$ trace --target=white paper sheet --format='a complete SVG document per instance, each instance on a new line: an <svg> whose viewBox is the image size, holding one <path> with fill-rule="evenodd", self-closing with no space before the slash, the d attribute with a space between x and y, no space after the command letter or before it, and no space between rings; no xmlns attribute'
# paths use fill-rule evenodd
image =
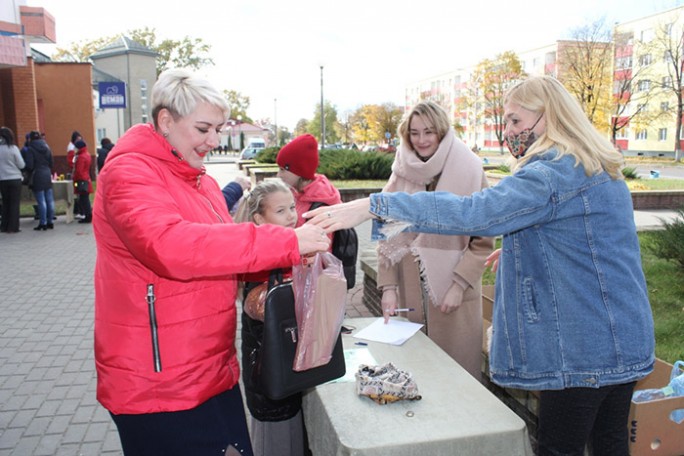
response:
<svg viewBox="0 0 684 456"><path fill-rule="evenodd" d="M381 317L357 333L353 335L353 337L366 340L380 342L395 345L401 345L415 334L424 325L420 324L391 318L387 324L384 323L384 318Z"/></svg>

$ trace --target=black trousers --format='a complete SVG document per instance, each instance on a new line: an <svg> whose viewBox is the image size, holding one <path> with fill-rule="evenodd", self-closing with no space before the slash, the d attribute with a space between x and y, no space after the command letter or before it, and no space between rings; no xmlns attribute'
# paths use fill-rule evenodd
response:
<svg viewBox="0 0 684 456"><path fill-rule="evenodd" d="M586 444L591 449L594 456L628 456L628 418L632 395L636 382L613 385L596 389L588 388L572 388L556 391L540 391L540 401L538 435L538 456L583 456Z"/></svg>
<svg viewBox="0 0 684 456"><path fill-rule="evenodd" d="M78 194L78 199L80 214L84 215L87 220L91 220L92 216L92 210L90 200L90 196L87 192L83 194Z"/></svg>
<svg viewBox="0 0 684 456"><path fill-rule="evenodd" d="M153 455L176 456L225 456L230 455L253 456L239 384L231 389L218 395L190 410L133 415L111 415L117 427L125 456L149 456Z"/></svg>
<svg viewBox="0 0 684 456"><path fill-rule="evenodd" d="M15 232L19 230L20 207L20 203L22 187L22 179L0 180L0 194L2 197L2 207L0 227L0 232Z"/></svg>

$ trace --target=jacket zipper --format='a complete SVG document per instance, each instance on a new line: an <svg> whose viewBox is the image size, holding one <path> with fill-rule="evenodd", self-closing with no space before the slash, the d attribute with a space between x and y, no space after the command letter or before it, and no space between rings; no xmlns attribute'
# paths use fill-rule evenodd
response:
<svg viewBox="0 0 684 456"><path fill-rule="evenodd" d="M155 372L161 372L162 368L159 348L158 331L155 309L155 302L156 300L154 292L154 284L147 284L147 299L150 322L152 342L153 358L154 368Z"/></svg>

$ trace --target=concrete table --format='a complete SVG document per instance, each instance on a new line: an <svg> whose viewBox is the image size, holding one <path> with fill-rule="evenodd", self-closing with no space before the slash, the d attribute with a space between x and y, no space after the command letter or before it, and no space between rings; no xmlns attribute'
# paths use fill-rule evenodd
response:
<svg viewBox="0 0 684 456"><path fill-rule="evenodd" d="M62 200L66 202L66 223L71 223L74 219L73 209L74 207L74 184L72 180L53 181L52 180L53 191L53 195L55 202Z"/></svg>
<svg viewBox="0 0 684 456"><path fill-rule="evenodd" d="M353 455L392 456L486 455L531 456L532 452L525 423L506 406L420 331L400 347L369 341L367 347L379 365L391 361L396 367L411 372L416 380L422 399L418 401L403 401L379 406L370 399L356 394L354 382L329 383L310 390L304 396L303 408L310 446L314 455L337 456ZM346 319L344 325L355 327L357 331L373 322L375 318ZM362 348L354 344L359 340L346 334L343 338L345 349ZM347 366L348 370L356 371L358 366Z"/></svg>

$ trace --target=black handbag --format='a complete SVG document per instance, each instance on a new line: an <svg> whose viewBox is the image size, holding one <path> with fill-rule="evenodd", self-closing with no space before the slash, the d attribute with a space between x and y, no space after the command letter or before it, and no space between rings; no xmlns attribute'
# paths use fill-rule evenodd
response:
<svg viewBox="0 0 684 456"><path fill-rule="evenodd" d="M82 180L80 180L76 182L76 189L77 193L87 193L89 188L88 181Z"/></svg>
<svg viewBox="0 0 684 456"><path fill-rule="evenodd" d="M254 368L254 380L266 396L274 400L278 400L343 376L346 370L341 334L339 334L330 360L327 364L303 371L294 371L293 366L298 338L298 329L294 303L294 295L291 282L277 284L278 280L278 273L272 273L269 282L269 290L266 297L264 315L263 338L259 353Z"/></svg>

